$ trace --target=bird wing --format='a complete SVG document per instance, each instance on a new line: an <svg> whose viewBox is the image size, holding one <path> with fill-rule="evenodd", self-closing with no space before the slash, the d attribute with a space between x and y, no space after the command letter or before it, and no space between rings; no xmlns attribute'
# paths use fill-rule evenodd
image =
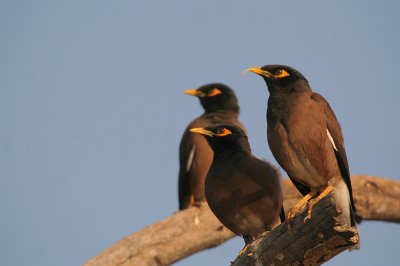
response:
<svg viewBox="0 0 400 266"><path fill-rule="evenodd" d="M310 192L310 188L306 185L298 181L293 174L294 171L289 171L293 166L294 155L288 137L288 130L284 123L280 121L274 124L268 121L267 135L268 139L268 143L271 150L275 158L280 165L287 173L292 182L300 193L304 196Z"/></svg>
<svg viewBox="0 0 400 266"><path fill-rule="evenodd" d="M343 168L343 173L341 169L341 171L344 178L349 178L349 168L346 154L344 146L344 142L340 125L334 113L329 104L321 95L317 93L312 93L311 99L315 101L320 105L321 109L326 116L327 126L328 132L327 130L328 137L332 143L333 149L339 154L336 156L340 157L340 167Z"/></svg>
<svg viewBox="0 0 400 266"><path fill-rule="evenodd" d="M178 190L178 194L180 209L184 209L189 205L191 196L196 198L194 199L204 198L204 181L211 163L212 163L213 153L206 140L203 136L189 132L189 129L196 127L204 127L222 123L230 123L240 127L245 131L244 126L237 120L237 116L230 113L206 113L192 121L185 130L180 145L180 153L179 151L180 164Z"/></svg>
<svg viewBox="0 0 400 266"><path fill-rule="evenodd" d="M307 195L310 191L310 188L304 185L300 182L299 182L294 178L289 175L288 175L290 179L296 188L303 196Z"/></svg>
<svg viewBox="0 0 400 266"><path fill-rule="evenodd" d="M280 214L281 221L284 221L285 217L284 218L283 199L281 185L281 175L278 169L269 162L264 160L260 160L254 156L250 156L249 159L242 160L236 165L238 172L244 173L242 179L247 180L245 185L249 190L253 189L253 193L244 199L243 202L251 203L252 202L256 202L260 200L266 196L275 203L274 204L270 203L276 208L277 213ZM269 212L274 213L273 209L270 209Z"/></svg>
<svg viewBox="0 0 400 266"><path fill-rule="evenodd" d="M280 175L278 170L273 166L250 155L242 153L237 153L222 165L217 168L213 167L211 171L217 171L218 178L214 178L212 185L207 179L207 198L210 208L216 213L224 214L218 218L231 230L236 233L245 236L251 234L258 230L256 227L260 226L260 222L264 223L265 228L270 228L276 225L282 218L284 221L284 213L282 204L283 200L282 191L280 185ZM213 198L218 199L221 204L214 204ZM212 199L209 194L211 190L214 190Z"/></svg>
<svg viewBox="0 0 400 266"><path fill-rule="evenodd" d="M204 137L200 135L189 132L189 129L196 127L203 127L206 123L202 118L193 120L186 129L182 137L179 150L179 158L180 164L178 182L178 196L180 209L183 209L189 206L191 197L198 199L204 198L204 180L212 160L212 151Z"/></svg>
<svg viewBox="0 0 400 266"><path fill-rule="evenodd" d="M193 161L189 163L188 160L191 153L193 153L193 158L194 156L195 148L195 144L190 139L190 133L186 130L183 135L181 140L179 156L180 164L178 183L178 188L179 208L182 209L186 208L188 204L190 195L189 176L190 168L193 162Z"/></svg>
<svg viewBox="0 0 400 266"><path fill-rule="evenodd" d="M345 150L343 137L340 125L334 113L329 104L321 95L317 93L312 93L311 99L315 101L320 105L321 109L326 116L327 126L327 133L328 137L332 144L338 165L340 169L341 174L346 184L349 191L350 196L351 206L355 215L355 209L353 197L352 192L352 188L349 170L348 162ZM359 219L356 216L355 219Z"/></svg>

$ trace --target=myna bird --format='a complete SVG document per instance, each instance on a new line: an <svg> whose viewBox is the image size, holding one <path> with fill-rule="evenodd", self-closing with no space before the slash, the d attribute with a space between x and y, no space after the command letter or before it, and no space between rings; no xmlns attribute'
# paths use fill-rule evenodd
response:
<svg viewBox="0 0 400 266"><path fill-rule="evenodd" d="M250 146L246 135L244 131L238 127L233 125L217 125L215 126L200 128L193 128L189 131L203 135L207 140L214 152L214 157L205 182L205 194L208 205L215 215L225 226L236 234L243 236L246 245L248 244L264 231L270 231L280 223L280 214L283 198L280 183L280 175L277 169L270 164L260 160L252 156Z"/></svg>
<svg viewBox="0 0 400 266"><path fill-rule="evenodd" d="M180 151L179 155L180 159L179 182L179 207L181 210L191 206L198 206L200 202L205 200L204 191L204 181L207 173L212 161L213 153L206 141L201 135L189 133L189 129L196 127L202 127L211 126L220 123L228 123L236 125L244 129L244 126L238 121L239 111L238 101L232 89L225 85L220 83L211 83L203 86L197 89L186 90L184 93L198 97L204 109L204 113L199 117L190 122L183 135L180 145Z"/></svg>
<svg viewBox="0 0 400 266"><path fill-rule="evenodd" d="M352 188L348 163L344 146L344 141L339 123L329 104L320 94L313 92L306 78L298 71L291 67L283 65L267 65L262 67L249 68L248 70L262 76L266 82L270 94L268 99L267 118L267 133L269 146L276 160L286 172L296 187L305 197L290 210L288 220L292 219L303 204L310 203L309 212L305 220L311 218L312 207L321 199L333 190L333 200L342 209L341 222L347 225L355 226L356 215L352 192Z"/></svg>

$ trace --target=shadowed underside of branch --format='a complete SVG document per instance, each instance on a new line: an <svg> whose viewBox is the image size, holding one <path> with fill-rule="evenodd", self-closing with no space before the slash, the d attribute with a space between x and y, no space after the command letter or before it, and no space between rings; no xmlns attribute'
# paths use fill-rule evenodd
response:
<svg viewBox="0 0 400 266"><path fill-rule="evenodd" d="M86 266L101 265L117 265L121 266L136 265L168 265L199 251L216 246L226 241L234 236L232 232L225 228L213 215L205 203L198 208L195 207L180 211L161 221L151 225L122 239L85 263ZM376 177L359 175L352 177L353 190L355 202L358 214L365 220L378 220L394 222L400 222L400 182ZM334 231L325 231L321 233L326 237L332 234L330 242L317 243L321 238L316 237L311 242L315 245L317 251L305 253L309 256L313 256L324 262L329 259L329 255L321 257L317 254L323 254L322 250L331 250L338 242L331 242L337 237L352 241L358 237L357 232L352 232L352 229L335 225L331 227ZM289 210L291 206L300 199L300 195L289 180L284 180L283 185L285 200L284 204L285 210ZM248 251L258 258L262 258L264 244L254 249L250 247ZM312 223L318 216L313 215L313 219L303 227L303 231L293 231L300 236L311 235L306 230L308 224ZM286 232L286 225L282 224L277 231ZM344 250L351 246L353 242L346 242L343 246ZM336 248L338 252L331 254L331 257L341 252L340 248ZM261 239L251 245L259 244L265 241ZM314 208L322 208L321 203ZM281 241L287 241L284 237ZM278 258L282 258L277 252ZM272 233L267 238L272 237Z"/></svg>

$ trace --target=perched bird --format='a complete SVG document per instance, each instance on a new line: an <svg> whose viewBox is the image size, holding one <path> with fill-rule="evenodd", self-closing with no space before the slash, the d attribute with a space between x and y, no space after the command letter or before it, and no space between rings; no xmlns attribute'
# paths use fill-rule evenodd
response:
<svg viewBox="0 0 400 266"><path fill-rule="evenodd" d="M205 195L209 206L215 215L225 226L238 235L243 236L246 246L260 234L265 231L270 231L280 223L280 211L283 211L282 204L283 198L280 183L280 175L277 169L270 164L260 160L252 156L250 146L246 135L244 131L238 127L233 125L217 125L209 127L189 129L190 131L204 135L214 152L214 157L205 182Z"/></svg>
<svg viewBox="0 0 400 266"><path fill-rule="evenodd" d="M213 153L206 140L201 136L197 134L191 134L189 131L190 128L211 126L220 123L228 123L236 125L243 129L245 127L238 121L239 111L238 101L233 90L224 84L218 83L211 83L203 86L197 89L186 90L184 93L198 97L204 109L204 113L199 117L190 122L183 135L181 140L179 154L180 161L179 180L179 207L181 210L194 205L199 205L200 202L205 200L204 191L204 181L207 173L212 161Z"/></svg>
<svg viewBox="0 0 400 266"><path fill-rule="evenodd" d="M292 208L288 215L288 220L292 219L304 203L309 203L309 211L305 220L311 218L312 207L321 199L333 190L333 198L335 203L342 208L341 223L348 225L355 226L356 216L348 163L345 150L343 137L339 123L329 104L320 94L313 92L306 78L298 71L291 67L283 65L267 65L260 68L256 67L247 70L262 76L266 82L269 92L267 115L267 133L269 146L276 160L286 172L296 187L305 197Z"/></svg>

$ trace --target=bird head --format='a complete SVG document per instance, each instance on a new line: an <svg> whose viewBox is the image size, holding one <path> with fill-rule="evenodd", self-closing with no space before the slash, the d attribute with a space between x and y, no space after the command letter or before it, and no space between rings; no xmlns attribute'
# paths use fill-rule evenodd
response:
<svg viewBox="0 0 400 266"><path fill-rule="evenodd" d="M250 152L250 148L246 134L243 130L236 126L233 125L223 124L213 126L201 128L194 128L190 129L190 132L197 133L205 136L209 144L214 151L214 152L227 151L245 151Z"/></svg>
<svg viewBox="0 0 400 266"><path fill-rule="evenodd" d="M266 65L262 67L255 67L246 69L243 73L250 72L256 73L262 77L266 81L268 88L270 92L279 91L284 91L301 90L305 89L309 90L308 82L306 78L297 70L291 67L283 65Z"/></svg>
<svg viewBox="0 0 400 266"><path fill-rule="evenodd" d="M195 96L199 98L201 104L206 112L211 112L219 110L226 110L231 109L235 111L239 111L238 102L235 94L233 90L227 86L223 84L219 83L210 83L212 84L207 84L197 89L193 89L185 90L184 93L190 95Z"/></svg>

